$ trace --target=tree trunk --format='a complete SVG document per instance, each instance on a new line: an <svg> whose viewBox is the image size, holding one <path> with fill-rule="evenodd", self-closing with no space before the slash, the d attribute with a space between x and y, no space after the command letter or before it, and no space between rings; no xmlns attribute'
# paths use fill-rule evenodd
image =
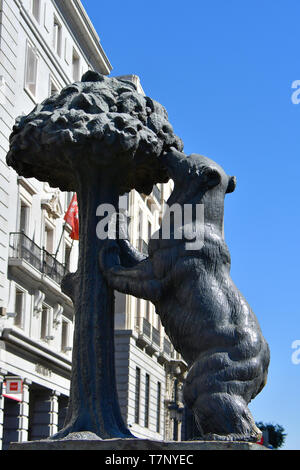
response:
<svg viewBox="0 0 300 470"><path fill-rule="evenodd" d="M83 169L82 173L78 177L77 195L79 210L79 251L78 270L73 276L72 297L75 313L75 325L73 349L71 386L69 404L65 426L54 438L63 437L72 432L88 431L96 434L101 438L126 437L134 437L126 427L121 415L116 388L114 350L114 291L108 287L99 268L98 255L104 241L98 238L96 232L96 227L100 219L96 215L97 207L101 204L110 204L118 210L119 189L114 185L114 178L109 175L103 176L93 175L91 171Z"/></svg>

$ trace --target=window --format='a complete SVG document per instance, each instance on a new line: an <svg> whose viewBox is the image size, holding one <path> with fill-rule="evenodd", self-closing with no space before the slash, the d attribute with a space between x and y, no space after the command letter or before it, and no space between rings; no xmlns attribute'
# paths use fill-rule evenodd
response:
<svg viewBox="0 0 300 470"><path fill-rule="evenodd" d="M65 244L65 253L64 262L67 270L70 271L70 266L71 256L72 246Z"/></svg>
<svg viewBox="0 0 300 470"><path fill-rule="evenodd" d="M69 322L68 322L65 320L62 321L61 341L61 347L62 351L66 351L69 346Z"/></svg>
<svg viewBox="0 0 300 470"><path fill-rule="evenodd" d="M76 51L73 48L72 63L72 76L74 81L79 81L80 79L80 58Z"/></svg>
<svg viewBox="0 0 300 470"><path fill-rule="evenodd" d="M54 229L48 225L46 223L45 227L44 240L44 246L47 252L51 254L53 253L54 249Z"/></svg>
<svg viewBox="0 0 300 470"><path fill-rule="evenodd" d="M161 410L161 384L159 381L157 384L157 413L156 428L156 432L159 433L160 433L160 428Z"/></svg>
<svg viewBox="0 0 300 470"><path fill-rule="evenodd" d="M44 26L47 32L49 33L52 31L53 21L52 16L49 12L51 8L51 5L47 4L47 2L45 2L44 5L44 15L43 13L44 19Z"/></svg>
<svg viewBox="0 0 300 470"><path fill-rule="evenodd" d="M67 192L66 195L66 210L68 209L72 200L74 193L75 192Z"/></svg>
<svg viewBox="0 0 300 470"><path fill-rule="evenodd" d="M50 76L49 94L49 96L51 96L59 92L59 88L52 79Z"/></svg>
<svg viewBox="0 0 300 470"><path fill-rule="evenodd" d="M64 56L65 62L69 65L70 65L72 52L72 48L70 40L66 37L65 40L64 52Z"/></svg>
<svg viewBox="0 0 300 470"><path fill-rule="evenodd" d="M49 307L48 307L45 305L43 305L42 308L41 317L41 321L40 338L46 340L48 335L49 316Z"/></svg>
<svg viewBox="0 0 300 470"><path fill-rule="evenodd" d="M21 200L19 219L19 230L20 232L24 232L26 234L28 233L29 215L30 207L27 205L22 201Z"/></svg>
<svg viewBox="0 0 300 470"><path fill-rule="evenodd" d="M157 328L160 333L161 333L162 327L161 321L159 316L157 315L156 314L157 322Z"/></svg>
<svg viewBox="0 0 300 470"><path fill-rule="evenodd" d="M145 384L145 408L144 425L147 429L149 426L149 408L150 390L150 378L149 374L146 374L145 379L146 379Z"/></svg>
<svg viewBox="0 0 300 470"><path fill-rule="evenodd" d="M60 24L56 18L54 16L53 31L53 47L58 56L61 56L61 51L62 33L62 29Z"/></svg>
<svg viewBox="0 0 300 470"><path fill-rule="evenodd" d="M15 305L14 312L16 315L14 318L14 324L17 326L22 327L23 325L23 312L24 306L25 292L18 288L16 288L15 293Z"/></svg>
<svg viewBox="0 0 300 470"><path fill-rule="evenodd" d="M150 301L146 301L146 318L149 322L150 320L151 307L151 303Z"/></svg>
<svg viewBox="0 0 300 470"><path fill-rule="evenodd" d="M138 424L139 424L140 416L140 385L141 373L140 368L136 367L136 373L135 392L135 423Z"/></svg>
<svg viewBox="0 0 300 470"><path fill-rule="evenodd" d="M141 308L141 300L142 299L138 298L136 300L136 325L139 330L140 330L141 324L141 319L142 315Z"/></svg>
<svg viewBox="0 0 300 470"><path fill-rule="evenodd" d="M26 61L25 84L25 88L34 96L36 95L37 77L37 68L38 60L35 48L28 43L27 46Z"/></svg>
<svg viewBox="0 0 300 470"><path fill-rule="evenodd" d="M39 23L40 19L40 0L32 0L32 5L31 10L34 17Z"/></svg>

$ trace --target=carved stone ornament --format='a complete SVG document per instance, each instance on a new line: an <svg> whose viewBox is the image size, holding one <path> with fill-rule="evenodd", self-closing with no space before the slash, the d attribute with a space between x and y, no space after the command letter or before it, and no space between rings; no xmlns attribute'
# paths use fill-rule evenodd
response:
<svg viewBox="0 0 300 470"><path fill-rule="evenodd" d="M44 200L41 201L41 207L46 210L48 215L50 219L56 219L61 217L63 213L62 208L60 201L59 195L59 191L56 191L56 192L52 194L51 198Z"/></svg>
<svg viewBox="0 0 300 470"><path fill-rule="evenodd" d="M62 320L63 306L57 303L53 310L53 324L54 328L56 328L60 325Z"/></svg>
<svg viewBox="0 0 300 470"><path fill-rule="evenodd" d="M134 438L122 417L117 395L114 353L114 289L153 302L172 344L189 366L184 388L184 402L193 410L202 439L257 441L261 434L255 424L247 405L262 389L266 382L270 351L254 314L230 277L230 255L223 236L224 197L235 189L235 178L229 176L218 164L197 154L188 156L183 153L183 143L174 133L165 108L154 100L139 93L135 85L127 80L108 78L90 70L81 79L36 106L32 112L17 119L11 135L7 163L22 176L48 182L54 188L77 193L79 212L79 259L76 273L67 274L62 282L62 290L71 297L74 305L75 325L69 406L64 427L52 439L61 439L72 433L94 433L102 439L121 438ZM118 212L119 196L133 189L146 195L151 194L154 184L167 182L171 177L175 185L167 204L204 206L204 223L194 219L181 227L183 233L191 234L195 228L203 237L203 245L188 250L186 240L177 240L173 226L173 237L166 239L162 237L150 238L147 256L134 249L127 240L107 240L96 229L107 213L99 214L98 208L108 205ZM58 210L55 198L45 206L53 214Z"/></svg>
<svg viewBox="0 0 300 470"><path fill-rule="evenodd" d="M45 295L42 291L38 290L37 289L34 293L34 303L33 312L34 316L39 317L42 311L42 305L45 299Z"/></svg>

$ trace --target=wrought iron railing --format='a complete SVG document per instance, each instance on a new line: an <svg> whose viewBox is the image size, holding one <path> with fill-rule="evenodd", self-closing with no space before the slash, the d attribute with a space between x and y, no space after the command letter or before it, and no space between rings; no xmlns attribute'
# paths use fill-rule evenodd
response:
<svg viewBox="0 0 300 470"><path fill-rule="evenodd" d="M47 252L45 249L40 247L23 232L10 233L10 241L9 245L10 251L9 256L12 258L22 259L27 261L32 266L59 284L61 283L63 277L69 272L65 265L57 261L56 257Z"/></svg>
<svg viewBox="0 0 300 470"><path fill-rule="evenodd" d="M149 338L151 338L151 325L149 321L145 318L143 318L143 334Z"/></svg>
<svg viewBox="0 0 300 470"><path fill-rule="evenodd" d="M154 327L152 327L152 340L156 345L160 346L160 334L159 330Z"/></svg>
<svg viewBox="0 0 300 470"><path fill-rule="evenodd" d="M170 356L171 356L172 349L172 345L170 341L166 338L164 338L164 344L163 349L166 354Z"/></svg>
<svg viewBox="0 0 300 470"><path fill-rule="evenodd" d="M47 251L43 249L43 273L45 274L55 281L59 284L61 283L63 277L67 274L68 270L66 266L57 261L57 259L52 255L47 252Z"/></svg>

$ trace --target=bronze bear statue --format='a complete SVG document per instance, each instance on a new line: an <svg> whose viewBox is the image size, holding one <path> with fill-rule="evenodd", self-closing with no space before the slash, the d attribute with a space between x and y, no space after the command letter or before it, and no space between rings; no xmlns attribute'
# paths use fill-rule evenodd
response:
<svg viewBox="0 0 300 470"><path fill-rule="evenodd" d="M169 175L174 180L174 189L167 203L170 208L175 204L183 205L204 205L204 219L199 221L193 213L192 220L182 227L184 233L202 233L203 243L194 249L189 237L178 237L178 228L170 215L168 220L171 224L170 235L167 239L162 236L163 219L159 232L152 236L149 245L149 256L145 257L132 247L127 240L109 240L99 255L100 265L110 287L121 292L152 301L167 333L175 348L188 364L189 369L184 388L184 399L187 406L193 411L202 439L215 440L243 440L256 442L262 434L255 424L247 405L262 389L266 382L270 356L268 344L263 337L256 316L230 277L230 255L223 235L224 195L235 190L235 178L228 176L220 166L208 158L195 154L188 156L172 148L162 158Z"/></svg>

